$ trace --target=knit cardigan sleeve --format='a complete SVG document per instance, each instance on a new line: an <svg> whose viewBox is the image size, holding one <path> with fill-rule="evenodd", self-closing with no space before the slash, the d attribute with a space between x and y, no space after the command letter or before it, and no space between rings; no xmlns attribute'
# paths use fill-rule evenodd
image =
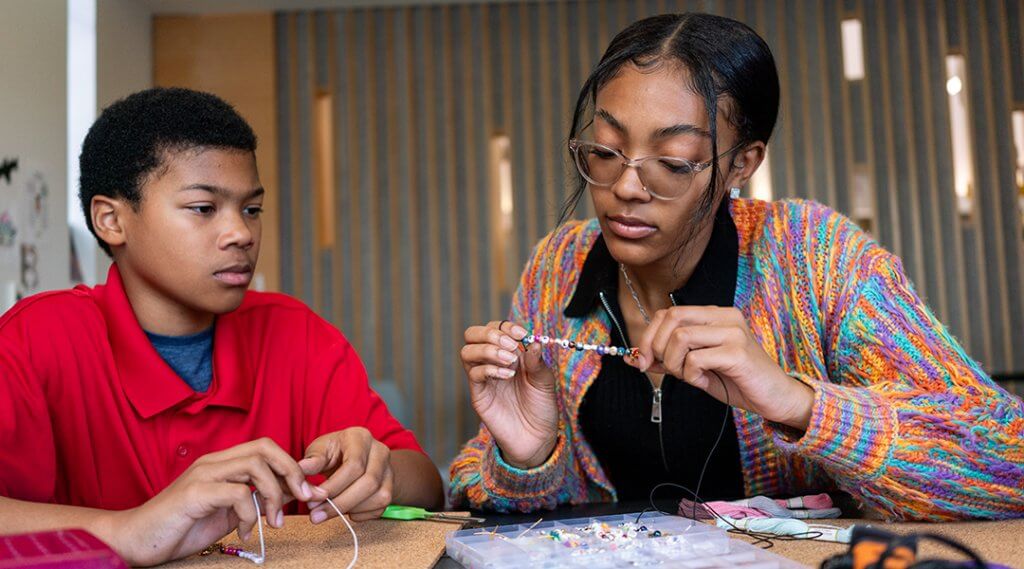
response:
<svg viewBox="0 0 1024 569"><path fill-rule="evenodd" d="M466 444L450 466L450 502L455 506L465 506L502 512L552 509L561 504L586 502L588 491L584 475L576 462L564 404L559 400L560 419L558 439L551 455L544 464L526 471L507 464L485 425L481 425L478 434ZM559 260L571 259L576 253L576 236L583 227L577 222L571 222L552 232L536 246L524 270L514 297L508 319L534 330L553 329L552 318L561 312L559 289L563 288L561 280L568 277L559 265Z"/></svg>
<svg viewBox="0 0 1024 569"><path fill-rule="evenodd" d="M828 377L797 377L816 390L809 430L799 436L768 427L782 453L797 453L821 465L843 489L867 507L890 519L945 520L968 518L1007 518L1024 516L1024 403L1001 388L972 360L916 294L897 257L881 248L844 219L831 225L848 234L832 242L854 244L842 253L833 253L832 274L846 274L848 279L826 303L834 308L818 320L825 329ZM836 273L844 263L848 266L845 273Z"/></svg>

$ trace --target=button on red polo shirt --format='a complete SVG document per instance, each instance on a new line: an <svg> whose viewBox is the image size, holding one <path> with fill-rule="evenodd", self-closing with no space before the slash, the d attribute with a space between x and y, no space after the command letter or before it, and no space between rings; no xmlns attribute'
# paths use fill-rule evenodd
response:
<svg viewBox="0 0 1024 569"><path fill-rule="evenodd" d="M279 294L248 292L240 308L216 319L213 347L213 380L207 393L195 393L158 355L136 320L115 265L110 271L106 285L45 293L23 300L0 318L0 495L18 499L112 509L135 507L166 487L200 456L262 437L269 437L298 460L309 443L319 435L361 425L390 448L422 451L413 434L391 416L381 398L369 388L366 372L355 351L339 331L294 299Z"/></svg>

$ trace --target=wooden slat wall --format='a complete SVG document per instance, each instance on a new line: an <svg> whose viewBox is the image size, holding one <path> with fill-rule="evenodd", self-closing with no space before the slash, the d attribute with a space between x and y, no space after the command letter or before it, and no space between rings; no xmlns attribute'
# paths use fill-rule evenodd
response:
<svg viewBox="0 0 1024 569"><path fill-rule="evenodd" d="M907 272L938 315L988 371L1024 371L1024 308L1021 297L1022 228L1014 184L1010 111L1024 107L1022 10L1017 0L803 1L576 0L572 1L401 7L276 14L281 212L281 285L340 326L360 352L374 381L393 379L410 411L408 420L438 462L449 460L476 428L457 354L465 326L505 316L512 283L495 282L493 215L498 205L489 185L489 142L498 133L510 136L515 202L513 261L521 267L535 242L552 228L572 167L563 148L576 92L614 33L635 19L665 11L707 10L746 21L764 36L777 56L784 102L770 155L774 196L816 199L850 214L854 172L866 171L871 179L873 215L863 221L885 245L903 257ZM966 219L957 213L953 188L944 59L948 52L965 55L976 172L975 211ZM334 248L319 251L317 220L331 218L314 213L314 99L318 92L332 95L336 178ZM843 78L839 22L849 16L863 20L867 77L854 83Z"/></svg>

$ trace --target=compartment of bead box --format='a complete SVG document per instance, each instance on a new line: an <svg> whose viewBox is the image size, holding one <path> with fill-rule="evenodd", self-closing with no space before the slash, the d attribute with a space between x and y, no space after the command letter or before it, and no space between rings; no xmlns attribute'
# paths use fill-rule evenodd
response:
<svg viewBox="0 0 1024 569"><path fill-rule="evenodd" d="M660 514L627 514L551 521L455 531L446 540L448 555L470 569L494 569L574 567L593 569L646 566L696 568L739 567L745 569L795 569L803 566L730 537L723 529L679 517Z"/></svg>

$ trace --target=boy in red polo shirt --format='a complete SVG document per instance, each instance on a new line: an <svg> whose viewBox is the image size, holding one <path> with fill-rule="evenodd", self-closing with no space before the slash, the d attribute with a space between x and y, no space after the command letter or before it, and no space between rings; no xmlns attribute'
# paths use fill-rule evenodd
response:
<svg viewBox="0 0 1024 569"><path fill-rule="evenodd" d="M0 318L0 533L82 526L107 542L132 564L150 565L196 553L236 528L243 539L250 535L257 518L249 487L258 489L268 524L280 528L286 503L296 500L306 503L315 524L333 515L324 498L329 497L355 520L377 517L391 502L436 507L443 502L439 473L411 434L391 416L382 400L370 389L361 360L340 332L299 302L282 295L246 291L259 253L262 190L254 158L255 138L248 124L225 102L212 95L181 89L150 89L121 100L104 111L86 136L81 156L81 203L90 229L114 260L105 285L44 293L23 300ZM306 481L312 475L322 475L319 486Z"/></svg>

